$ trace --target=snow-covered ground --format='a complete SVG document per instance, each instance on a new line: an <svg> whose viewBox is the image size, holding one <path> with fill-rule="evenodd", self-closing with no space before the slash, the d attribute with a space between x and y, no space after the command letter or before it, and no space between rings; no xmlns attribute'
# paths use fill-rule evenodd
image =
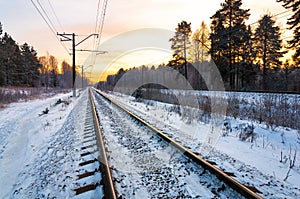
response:
<svg viewBox="0 0 300 199"><path fill-rule="evenodd" d="M83 141L84 124L86 119L87 92L83 92L79 98L73 99L69 97L71 93L63 94L11 104L0 111L0 198L67 198L75 196L74 190L88 181L84 180L77 180L77 174L86 171L94 170L99 165L88 165L85 169L78 166L81 161L95 158L87 156L83 159L80 155L81 147L84 146ZM297 198L300 194L300 153L299 134L297 129L278 127L274 130L268 128L264 123L260 124L258 122L231 118L226 118L231 125L232 131L227 131L228 135L219 137L216 144L205 158L216 163L216 166L224 170L235 174L235 178L245 184L254 186L262 192L262 196L269 198ZM134 98L114 93L112 97L128 108L156 126L196 152L201 152L201 147L206 141L207 132L211 130L211 125L195 120L190 121L180 116L174 105L150 101L137 102ZM245 123L253 123L256 137L253 143L246 141L240 141L238 136ZM102 193L98 190L74 197L77 198L92 198ZM295 165L291 170L286 181L282 180L286 177L289 168L289 164L293 157L295 149L297 153ZM100 178L99 173L89 179L89 182L96 182ZM121 183L118 184L129 190L125 195L130 196L131 185L125 185ZM62 103L55 105L59 98L70 104ZM115 125L108 121L103 121L104 126ZM123 167L123 162L119 163L112 161L116 166ZM41 114L47 107L49 110L48 114ZM122 135L117 135L113 140L121 139ZM111 147L116 147L115 143L110 143ZM124 157L124 161L131 161ZM198 179L191 177L190 180ZM198 114L192 110L193 114ZM148 183L141 181L142 184ZM282 161L280 161L282 153ZM135 158L143 158L139 156Z"/></svg>
<svg viewBox="0 0 300 199"><path fill-rule="evenodd" d="M120 110L99 95L96 95L96 105L104 137L104 142L106 143L108 158L110 165L118 198L189 198L243 198L242 196L205 170L200 166L193 163L178 150L157 136L148 128L140 124L126 113Z"/></svg>
<svg viewBox="0 0 300 199"><path fill-rule="evenodd" d="M268 198L297 198L300 194L300 151L299 134L298 129L294 129L278 127L274 130L268 129L264 123L260 124L255 121L227 118L227 122L231 124L231 130L227 131L228 136L220 136L208 155L205 158L216 163L216 166L228 172L234 173L237 180L247 185L254 186L262 192L262 196ZM187 146L197 153L201 153L201 147L206 141L207 134L211 129L211 125L195 120L189 121L178 114L178 111L174 111L174 105L154 101L144 100L140 102L131 97L117 93L110 93L110 97L116 100L121 104L170 135L175 139ZM240 141L239 135L243 128L249 124L254 126L255 139L252 143L248 141ZM284 180L288 172L291 160L293 160L295 151L296 151L295 165L291 170L287 179Z"/></svg>
<svg viewBox="0 0 300 199"><path fill-rule="evenodd" d="M52 97L31 100L24 102L13 103L0 111L0 198L68 198L75 195L74 189L80 187L80 181L76 182L76 171L79 172L83 169L79 168L78 164L82 159L79 152L82 145L82 134L86 111L87 97L87 91L78 98L74 99L70 98L71 93L63 94L58 94ZM49 110L48 114L41 114L47 107ZM64 102L55 105L60 98Z"/></svg>

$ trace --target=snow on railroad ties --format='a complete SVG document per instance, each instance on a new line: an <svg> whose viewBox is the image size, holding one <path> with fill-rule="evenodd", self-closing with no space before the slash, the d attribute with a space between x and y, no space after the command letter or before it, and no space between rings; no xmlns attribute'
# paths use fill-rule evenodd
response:
<svg viewBox="0 0 300 199"><path fill-rule="evenodd" d="M267 128L264 123L260 124L255 121L227 118L231 125L232 131L226 136L220 136L212 151L207 155L207 159L215 162L219 168L227 172L234 173L236 179L247 185L254 186L259 190L263 192L262 196L266 198L294 198L300 195L300 147L298 134L300 130L281 127L278 127L274 130ZM200 152L201 146L205 140L207 133L210 129L210 124L199 121L192 120L190 121L185 118L182 118L177 107L173 105L155 101L143 100L136 101L135 98L117 93L109 93L110 96L131 111L165 132L172 136L173 139L181 142L182 144L190 147L192 151ZM253 143L239 140L239 134L242 128L246 124L253 124L255 133L257 137ZM296 163L289 175L288 179L284 181L289 169L289 161L292 160L296 149ZM255 96L251 95L250 101L253 97L257 100L260 96ZM197 134L191 134L196 127L197 129ZM280 162L281 156L282 152L282 161Z"/></svg>
<svg viewBox="0 0 300 199"><path fill-rule="evenodd" d="M97 109L104 136L104 142L107 143L107 153L114 180L115 187L119 197L131 198L214 198L212 197L224 198L229 197L242 198L241 196L208 172L205 172L202 167L198 166L188 159L178 150L131 117L108 102L97 94L96 107L102 107Z"/></svg>
<svg viewBox="0 0 300 199"><path fill-rule="evenodd" d="M64 198L75 195L72 189L77 188L75 183L76 177L75 171L78 166L77 162L81 160L78 152L80 149L80 137L76 132L83 130L84 114L84 104L87 100L86 94L83 93L81 97L74 99L70 98L71 93L59 94L49 98L31 100L26 102L11 103L7 108L0 110L0 188L0 198L45 198L49 197ZM46 115L42 113L47 107L49 111Z"/></svg>

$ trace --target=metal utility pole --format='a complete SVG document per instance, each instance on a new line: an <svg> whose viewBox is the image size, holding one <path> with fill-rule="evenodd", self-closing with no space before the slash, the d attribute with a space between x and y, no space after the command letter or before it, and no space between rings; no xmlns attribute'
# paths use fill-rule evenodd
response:
<svg viewBox="0 0 300 199"><path fill-rule="evenodd" d="M76 46L77 46L89 38L89 37L93 36L97 36L100 34L91 34L79 42L80 43L75 44L75 33L69 34L63 33L61 34L57 33L57 35L62 37L61 41L72 41L72 71L73 89L73 97L76 97L76 89L75 85L76 73L76 56L75 52L76 50ZM97 51L90 51L93 52L99 52Z"/></svg>
<svg viewBox="0 0 300 199"><path fill-rule="evenodd" d="M83 64L82 67L82 91L83 89L83 83L84 79L83 68Z"/></svg>
<svg viewBox="0 0 300 199"><path fill-rule="evenodd" d="M76 64L75 51L75 35L73 32L72 37L72 59L73 57L72 62L72 75L73 91L73 96L75 99L76 95L76 88L75 84L76 74L76 66L75 62Z"/></svg>

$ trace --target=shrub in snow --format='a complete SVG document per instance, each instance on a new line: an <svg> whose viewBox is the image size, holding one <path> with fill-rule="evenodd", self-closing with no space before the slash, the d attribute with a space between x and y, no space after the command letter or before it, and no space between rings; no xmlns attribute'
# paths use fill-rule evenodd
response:
<svg viewBox="0 0 300 199"><path fill-rule="evenodd" d="M181 111L180 106L176 105L174 105L169 107L166 109L170 112L173 112L179 115L180 117L181 115Z"/></svg>
<svg viewBox="0 0 300 199"><path fill-rule="evenodd" d="M225 136L226 136L230 133L228 132L232 132L231 124L229 120L225 120L223 124L222 133L223 131L222 135Z"/></svg>
<svg viewBox="0 0 300 199"><path fill-rule="evenodd" d="M43 113L38 115L41 116L45 114L48 114L49 110L46 106L45 110L44 110L41 112Z"/></svg>
<svg viewBox="0 0 300 199"><path fill-rule="evenodd" d="M239 135L239 139L242 141L246 141L248 140L252 143L254 141L255 137L254 129L254 125L252 124L250 125L249 124L245 125L245 126L241 128L241 131Z"/></svg>
<svg viewBox="0 0 300 199"><path fill-rule="evenodd" d="M137 91L136 89L132 95L134 98L135 96L135 100L139 102L140 100L141 102L142 96L142 92L140 88L137 89Z"/></svg>

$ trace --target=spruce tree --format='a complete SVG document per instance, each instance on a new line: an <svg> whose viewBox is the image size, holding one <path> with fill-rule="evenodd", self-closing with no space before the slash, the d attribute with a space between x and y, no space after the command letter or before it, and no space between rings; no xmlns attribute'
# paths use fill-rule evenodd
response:
<svg viewBox="0 0 300 199"><path fill-rule="evenodd" d="M21 47L22 62L20 68L23 70L19 73L23 75L21 75L19 81L22 83L20 84L25 84L31 86L35 86L40 76L39 73L41 66L37 57L37 52L31 47L26 43L24 43Z"/></svg>
<svg viewBox="0 0 300 199"><path fill-rule="evenodd" d="M239 75L240 79L239 84L240 88L244 88L245 89L249 88L254 89L255 87L255 83L257 71L257 66L254 62L255 58L255 52L253 46L254 40L251 28L249 25L243 37L244 43L239 52L241 59L238 65Z"/></svg>
<svg viewBox="0 0 300 199"><path fill-rule="evenodd" d="M26 84L27 85L34 86L35 80L39 79L39 69L40 65L38 60L36 51L26 43L23 45L19 46L13 38L9 34L5 32L3 36L0 39L0 86L18 85L22 85ZM0 36L2 33L2 25L0 22Z"/></svg>
<svg viewBox="0 0 300 199"><path fill-rule="evenodd" d="M300 65L300 1L298 0L277 0L277 2L282 2L284 7L287 9L292 9L293 13L293 15L288 19L287 24L289 25L289 29L294 31L293 32L294 36L292 40L288 41L288 42L290 46L288 46L296 51L294 55L293 54L293 59L297 65Z"/></svg>
<svg viewBox="0 0 300 199"><path fill-rule="evenodd" d="M227 57L227 49L226 45L228 42L226 35L223 34L226 30L224 26L223 21L225 20L225 16L222 14L220 10L219 10L210 18L212 19L211 26L211 32L210 36L211 44L210 54L212 59L218 68L222 77L225 82L228 82L229 76L229 63Z"/></svg>
<svg viewBox="0 0 300 199"><path fill-rule="evenodd" d="M19 65L21 60L21 56L19 47L9 34L5 32L1 40L1 45L3 49L2 54L1 66L2 76L0 81L2 85L12 85L15 83L19 83L17 82L16 82L18 77L16 76L18 75L17 71L18 65Z"/></svg>
<svg viewBox="0 0 300 199"><path fill-rule="evenodd" d="M254 37L255 39L255 49L256 53L257 61L262 71L262 83L261 88L264 90L268 89L267 84L267 73L268 69L278 69L282 64L279 59L283 56L285 52L280 50L282 50L282 41L280 38L281 35L279 27L275 25L275 22L270 15L264 15L259 21L259 25L255 31Z"/></svg>
<svg viewBox="0 0 300 199"><path fill-rule="evenodd" d="M4 55L4 47L2 43L2 37L0 37L0 87L2 85L4 85L4 74L5 76L4 71L3 65ZM2 25L0 21L0 36L2 35Z"/></svg>

